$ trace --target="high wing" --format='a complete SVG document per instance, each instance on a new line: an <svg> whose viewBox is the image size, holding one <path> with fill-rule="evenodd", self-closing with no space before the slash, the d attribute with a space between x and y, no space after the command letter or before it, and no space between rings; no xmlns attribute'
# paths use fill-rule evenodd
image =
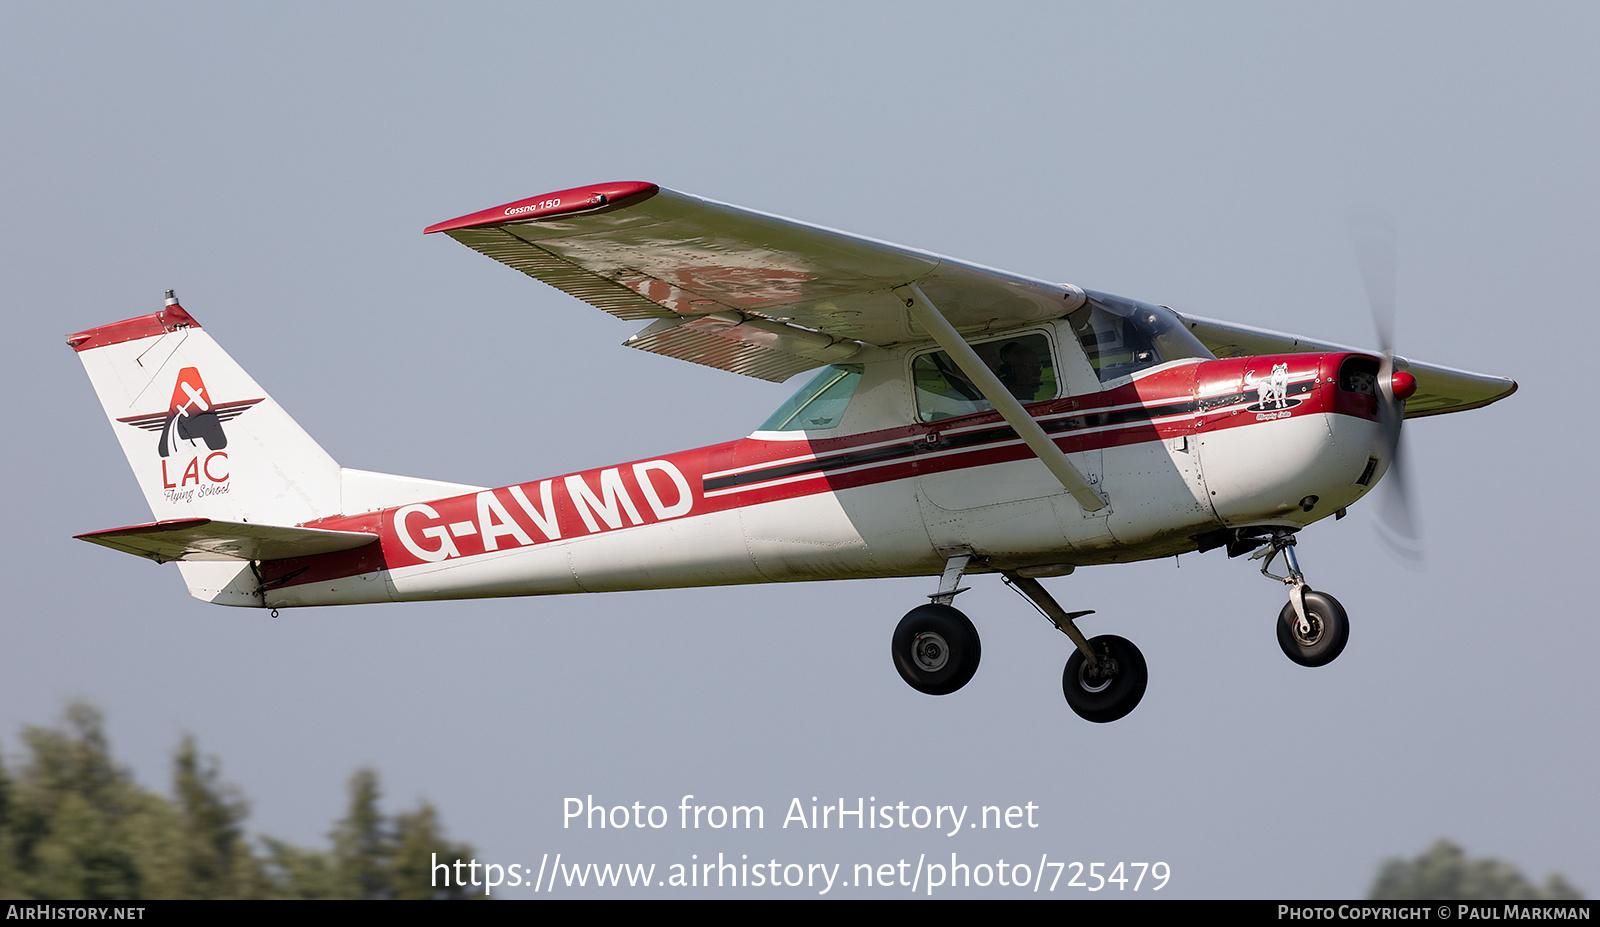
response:
<svg viewBox="0 0 1600 927"><path fill-rule="evenodd" d="M1081 303L1084 294L1076 287L1038 280L636 182L621 182L577 188L525 199L431 226L468 246L620 318L652 321L625 345L767 380L782 381L798 372L903 342L931 340L892 289L915 283L957 329L965 333L1058 318Z"/></svg>
<svg viewBox="0 0 1600 927"><path fill-rule="evenodd" d="M431 226L426 233L441 232L513 268L623 319L651 322L624 345L776 382L807 369L853 358L867 360L875 348L933 339L917 321L902 288L915 284L955 330L967 334L1058 318L1080 305L1085 296L1079 287L1035 279L637 182L619 182L575 188L516 201ZM1515 381L1396 358L1396 366L1418 378L1418 391L1406 404L1407 418L1478 408L1514 393ZM1362 349L1183 314L1193 333L1219 357Z"/></svg>
<svg viewBox="0 0 1600 927"><path fill-rule="evenodd" d="M1417 379L1417 391L1405 403L1405 418L1412 418L1480 408L1516 392L1517 384L1514 380L1418 362L1395 356L1395 368L1410 373ZM1180 313L1183 320L1200 341L1218 357L1314 352L1339 352L1368 350Z"/></svg>

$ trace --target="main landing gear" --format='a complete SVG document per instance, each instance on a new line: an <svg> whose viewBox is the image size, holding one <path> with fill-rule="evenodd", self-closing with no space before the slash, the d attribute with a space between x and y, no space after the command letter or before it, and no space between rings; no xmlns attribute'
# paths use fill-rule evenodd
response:
<svg viewBox="0 0 1600 927"><path fill-rule="evenodd" d="M981 654L979 637L973 624L963 613L949 605L931 603L915 608L900 621L893 638L893 654L896 667L903 679L914 688L926 694L943 695L957 691L971 679L978 666Z"/></svg>
<svg viewBox="0 0 1600 927"><path fill-rule="evenodd" d="M1117 720L1132 712L1145 694L1148 678L1146 662L1136 646L1115 634L1086 639L1074 622L1093 611L1066 612L1035 578L1005 570L1005 581L1028 599L1076 646L1063 672L1062 689L1069 706L1083 719L1100 724ZM965 589L958 585L973 556L969 553L951 556L931 602L913 609L901 621L893 637L892 654L898 672L914 689L941 696L959 690L974 676L982 653L978 633L970 620L952 605L954 597ZM1276 626L1279 645L1290 660L1308 667L1324 666L1338 657L1348 641L1349 625L1345 611L1336 598L1308 587L1295 556L1295 537L1291 530L1258 528L1237 531L1227 543L1231 557L1255 551L1250 558L1263 560L1261 574L1289 586L1289 601L1280 612ZM1270 567L1280 553L1287 564L1287 576L1270 573Z"/></svg>
<svg viewBox="0 0 1600 927"><path fill-rule="evenodd" d="M1289 601L1280 612L1277 624L1277 636L1281 648L1289 659L1303 666L1316 667L1330 663L1340 655L1348 641L1348 618L1341 604L1330 595L1314 591L1306 584L1294 552L1295 539L1290 531L1280 530L1274 532L1266 545L1252 555L1252 559L1264 559L1261 569L1263 575L1290 585ZM1289 572L1285 577L1268 571L1279 552L1283 554Z"/></svg>
<svg viewBox="0 0 1600 927"><path fill-rule="evenodd" d="M1073 641L1077 648L1066 664L1062 690L1069 705L1079 716L1093 722L1110 722L1124 717L1136 707L1145 692L1148 676L1144 657L1131 642L1111 634L1086 640L1073 622L1091 611L1066 612L1034 578L1007 572L1006 580L1034 603L1047 618ZM893 637L892 651L896 668L910 686L928 694L942 695L957 691L971 679L978 666L981 651L978 634L969 619L951 605L955 595L964 590L957 584L971 560L971 554L951 556L931 603L912 610L901 621Z"/></svg>
<svg viewBox="0 0 1600 927"><path fill-rule="evenodd" d="M969 681L977 670L981 654L979 636L971 621L951 604L955 595L964 590L957 585L971 558L970 553L950 557L941 579L940 591L931 597L931 603L914 609L901 620L893 636L892 653L897 671L910 686L926 694L943 695L957 691Z"/></svg>
<svg viewBox="0 0 1600 927"><path fill-rule="evenodd" d="M1062 683L1063 693L1070 708L1087 721L1102 723L1118 720L1133 711L1144 695L1148 679L1146 662L1137 647L1122 637L1107 634L1087 640L1073 622L1093 610L1066 612L1036 579L1007 571L1005 577L1008 583L1031 601L1061 631L1071 639L1076 648L1065 666Z"/></svg>

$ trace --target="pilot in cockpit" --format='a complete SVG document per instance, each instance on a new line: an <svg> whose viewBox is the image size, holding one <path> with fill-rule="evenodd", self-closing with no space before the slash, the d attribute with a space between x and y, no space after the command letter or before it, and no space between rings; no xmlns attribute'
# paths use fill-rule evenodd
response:
<svg viewBox="0 0 1600 927"><path fill-rule="evenodd" d="M1000 364L994 367L996 375L1002 384L1019 401L1027 402L1035 399L1042 384L1041 366L1037 353L1029 346L1018 340L1004 344L999 353Z"/></svg>

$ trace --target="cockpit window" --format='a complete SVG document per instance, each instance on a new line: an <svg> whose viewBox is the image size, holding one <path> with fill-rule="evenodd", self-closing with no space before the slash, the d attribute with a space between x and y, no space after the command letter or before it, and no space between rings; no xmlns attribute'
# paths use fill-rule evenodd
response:
<svg viewBox="0 0 1600 927"><path fill-rule="evenodd" d="M863 364L827 366L780 406L758 429L762 431L796 431L825 430L838 426L862 376Z"/></svg>
<svg viewBox="0 0 1600 927"><path fill-rule="evenodd" d="M1068 322L1102 383L1172 360L1186 358L1214 359L1214 355L1196 338L1170 309L1093 291L1086 291L1086 304L1068 315Z"/></svg>
<svg viewBox="0 0 1600 927"><path fill-rule="evenodd" d="M1013 396L1023 403L1052 399L1058 395L1055 369L1048 339L1043 334L1026 334L975 344L972 348ZM920 422L929 422L989 410L992 406L945 352L937 351L919 355L912 361L912 374Z"/></svg>

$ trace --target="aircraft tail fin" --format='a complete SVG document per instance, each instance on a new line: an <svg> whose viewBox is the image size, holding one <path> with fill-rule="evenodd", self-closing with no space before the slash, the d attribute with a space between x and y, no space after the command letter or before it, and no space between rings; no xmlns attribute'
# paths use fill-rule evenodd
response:
<svg viewBox="0 0 1600 927"><path fill-rule="evenodd" d="M77 332L66 339L81 359L156 521L77 536L84 540L160 562L177 561L192 596L212 603L261 607L265 603L253 563L355 549L375 541L376 534L300 527L333 515L353 515L480 490L473 486L340 467L201 327L170 292L161 312Z"/></svg>
<svg viewBox="0 0 1600 927"><path fill-rule="evenodd" d="M77 332L66 339L79 356L157 523L95 534L84 539L154 559L176 559L193 596L221 604L260 606L262 602L251 564L243 558L195 556L202 550L264 554L306 543L291 526L341 512L341 467L209 336L170 292L161 312ZM187 532L173 530L175 525L191 525Z"/></svg>
<svg viewBox="0 0 1600 927"><path fill-rule="evenodd" d="M93 328L68 336L68 343L79 355L155 518L160 521L201 518L244 523L294 525L340 512L340 466L210 337L169 292L162 312Z"/></svg>

